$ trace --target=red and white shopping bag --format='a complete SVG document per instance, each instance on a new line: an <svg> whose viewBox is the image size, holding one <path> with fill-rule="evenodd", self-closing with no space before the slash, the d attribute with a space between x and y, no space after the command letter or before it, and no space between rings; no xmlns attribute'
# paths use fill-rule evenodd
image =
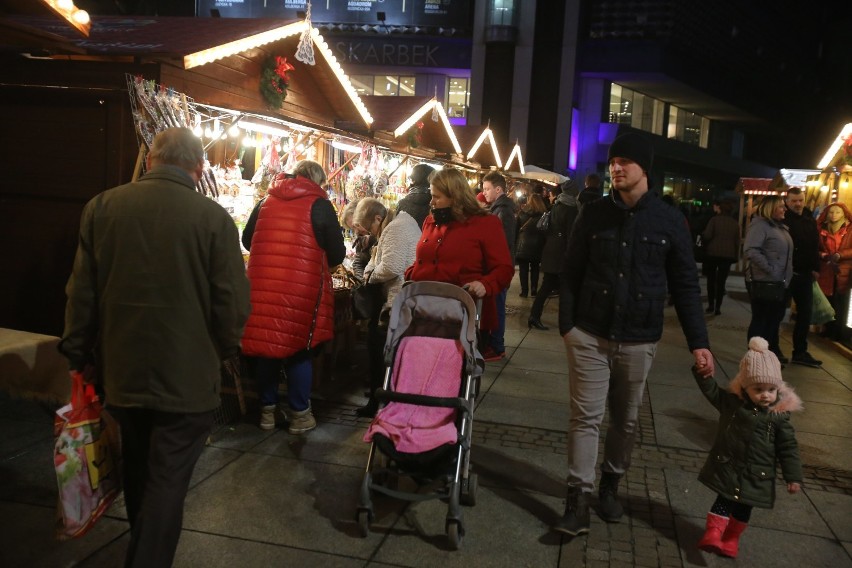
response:
<svg viewBox="0 0 852 568"><path fill-rule="evenodd" d="M81 536L87 532L121 492L121 479L120 438L118 424L102 407L92 385L85 383L82 374L72 371L72 398L70 403L56 411L54 460L59 492L57 508L57 538L64 540Z"/></svg>

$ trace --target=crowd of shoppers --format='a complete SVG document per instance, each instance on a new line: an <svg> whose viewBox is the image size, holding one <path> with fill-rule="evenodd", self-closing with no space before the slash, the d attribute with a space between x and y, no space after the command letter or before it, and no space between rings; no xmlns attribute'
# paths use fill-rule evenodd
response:
<svg viewBox="0 0 852 568"><path fill-rule="evenodd" d="M244 267L233 221L217 204L192 191L203 170L203 147L188 128L171 128L156 136L148 156L148 173L138 181L103 193L85 205L73 272L67 286L66 328L59 347L76 370L85 367L97 353L106 401L122 428L126 505L132 530L126 565L170 565L177 545L187 487L219 402L220 365L240 353L250 360L260 399L260 429L273 430L281 417L291 434L304 434L317 426L310 406L314 355L335 333L331 272L346 256L341 224L357 234L355 269L365 285L380 291L367 325L370 398L357 414L372 417L378 408L373 394L381 385L387 314L404 281L435 280L462 286L483 302L481 350L486 361L503 360L507 292L518 260L521 297L534 296L528 327L548 331L540 320L546 300L558 292L559 329L568 357L570 403L566 508L553 530L573 536L589 532L601 424L608 409L609 420L597 487L600 517L618 523L624 511L617 492L630 463L644 389L662 332L667 296L674 305L701 390L722 413L717 453L736 453L740 441L730 437L727 423L778 423L779 393L790 403L779 371L787 361L779 345L779 328L790 297L796 304L792 362L816 368L822 363L807 352L813 287L816 281L839 314L848 309L852 258L852 215L842 203L829 204L815 221L799 189L761 200L742 242L752 316L747 335L749 350L729 394L716 387L690 228L683 215L654 192L649 177L654 155L652 143L640 133L618 135L607 153L612 192L603 197L598 174L587 175L581 192L573 179L545 190L551 206L530 186L518 208L501 173L486 174L478 197L460 170L419 165L412 169L410 190L394 212L375 198L350 203L338 218L325 190L326 174L320 164L307 160L278 175L249 217L241 241L250 254ZM707 314L720 315L730 268L739 256L740 230L731 202L721 201L700 233L706 250ZM724 467L708 462L701 479L720 494L709 515L702 548L733 557L752 506L772 506L763 493L734 504ZM790 492L798 491L794 434L783 423L785 474ZM758 283L781 283L787 294L769 299L755 294ZM278 389L283 373L287 383L286 404L279 406Z"/></svg>

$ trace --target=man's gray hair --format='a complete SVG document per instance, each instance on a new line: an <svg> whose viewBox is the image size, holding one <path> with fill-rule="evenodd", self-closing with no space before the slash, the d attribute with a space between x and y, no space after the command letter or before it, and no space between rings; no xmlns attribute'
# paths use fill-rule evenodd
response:
<svg viewBox="0 0 852 568"><path fill-rule="evenodd" d="M154 137L148 155L151 160L161 164L173 165L190 171L195 169L199 163L204 161L204 149L201 141L189 128L181 127L172 127L162 131Z"/></svg>
<svg viewBox="0 0 852 568"><path fill-rule="evenodd" d="M314 161L308 160L304 160L297 163L292 172L292 175L301 176L310 179L319 186L323 186L326 184L327 178L326 174L321 165Z"/></svg>

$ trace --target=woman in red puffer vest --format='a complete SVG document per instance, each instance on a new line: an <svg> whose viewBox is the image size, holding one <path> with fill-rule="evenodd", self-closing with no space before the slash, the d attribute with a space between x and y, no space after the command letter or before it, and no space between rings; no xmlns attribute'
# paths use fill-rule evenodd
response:
<svg viewBox="0 0 852 568"><path fill-rule="evenodd" d="M243 234L243 243L250 252L248 267L252 308L242 340L243 354L256 357L254 367L262 409L260 428L274 429L278 403L278 383L283 363L288 383L287 408L282 410L291 434L298 434L312 430L317 425L310 408L312 374L311 350L334 336L334 301L330 268L341 263L345 255L342 232L334 209L322 187L326 182L326 174L318 163L306 160L298 163L291 174L279 174L271 184L267 197L254 208Z"/></svg>

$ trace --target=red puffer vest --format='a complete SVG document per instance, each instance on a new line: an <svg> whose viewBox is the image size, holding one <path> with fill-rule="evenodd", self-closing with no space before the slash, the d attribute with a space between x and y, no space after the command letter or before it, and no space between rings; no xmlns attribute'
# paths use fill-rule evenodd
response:
<svg viewBox="0 0 852 568"><path fill-rule="evenodd" d="M242 339L242 349L245 354L270 358L284 358L331 339L334 331L334 301L332 283L325 252L317 242L311 221L311 209L316 199L326 199L325 190L305 177L287 178L282 176L276 179L270 187L269 196L261 207L253 237L248 266L248 277L250 281L252 309Z"/></svg>

